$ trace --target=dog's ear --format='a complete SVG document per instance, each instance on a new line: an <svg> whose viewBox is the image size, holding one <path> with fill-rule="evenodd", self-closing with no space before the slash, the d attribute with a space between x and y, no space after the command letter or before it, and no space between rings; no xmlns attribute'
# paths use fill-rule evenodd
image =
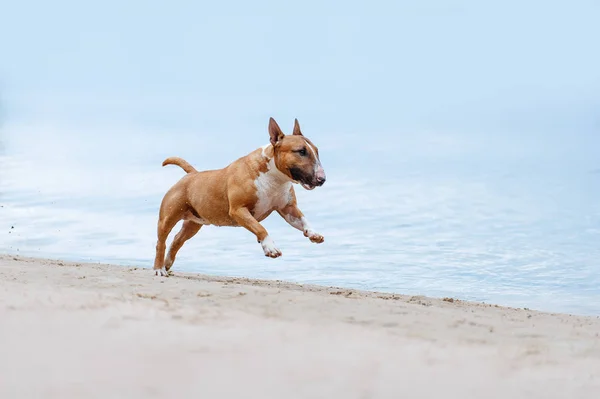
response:
<svg viewBox="0 0 600 399"><path fill-rule="evenodd" d="M284 138L284 134L275 120L271 117L269 122L269 126L268 128L270 137L270 141L273 146Z"/></svg>
<svg viewBox="0 0 600 399"><path fill-rule="evenodd" d="M297 119L295 119L293 133L293 135L298 135L302 136L302 135L299 123Z"/></svg>

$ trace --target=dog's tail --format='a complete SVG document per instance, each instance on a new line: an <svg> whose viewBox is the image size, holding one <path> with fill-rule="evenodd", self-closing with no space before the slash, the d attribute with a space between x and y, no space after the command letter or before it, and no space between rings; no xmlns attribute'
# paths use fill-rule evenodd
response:
<svg viewBox="0 0 600 399"><path fill-rule="evenodd" d="M178 157L169 157L163 161L162 166L165 166L170 164L179 166L187 173L197 172L197 171L193 166L183 159Z"/></svg>

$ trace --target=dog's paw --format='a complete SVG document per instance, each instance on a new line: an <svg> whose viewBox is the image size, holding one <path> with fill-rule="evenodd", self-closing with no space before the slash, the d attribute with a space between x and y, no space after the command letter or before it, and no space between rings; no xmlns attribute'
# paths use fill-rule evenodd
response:
<svg viewBox="0 0 600 399"><path fill-rule="evenodd" d="M154 269L154 272L155 276L166 277L168 277L169 273L164 267L160 269Z"/></svg>
<svg viewBox="0 0 600 399"><path fill-rule="evenodd" d="M304 235L309 238L310 241L314 243L323 243L324 241L324 237L321 235L311 230L309 230L304 232Z"/></svg>
<svg viewBox="0 0 600 399"><path fill-rule="evenodd" d="M282 255L281 251L276 247L274 242L268 235L261 243L265 256L273 258L276 258Z"/></svg>

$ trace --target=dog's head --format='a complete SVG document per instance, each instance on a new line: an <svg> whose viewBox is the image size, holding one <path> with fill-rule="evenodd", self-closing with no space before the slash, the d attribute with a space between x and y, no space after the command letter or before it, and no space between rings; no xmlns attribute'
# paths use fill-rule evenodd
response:
<svg viewBox="0 0 600 399"><path fill-rule="evenodd" d="M322 186L326 180L325 173L320 161L318 149L309 139L303 136L296 118L292 135L285 135L280 128L274 119L270 117L269 127L270 141L273 146L274 152L274 161L277 168L295 182L300 183L304 189L311 190L318 186Z"/></svg>

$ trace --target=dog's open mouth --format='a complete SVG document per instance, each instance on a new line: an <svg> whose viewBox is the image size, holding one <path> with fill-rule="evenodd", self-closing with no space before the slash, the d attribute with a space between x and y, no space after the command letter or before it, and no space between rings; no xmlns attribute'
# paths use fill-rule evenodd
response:
<svg viewBox="0 0 600 399"><path fill-rule="evenodd" d="M303 188L307 190L312 190L317 186L307 184L305 183L300 183Z"/></svg>

